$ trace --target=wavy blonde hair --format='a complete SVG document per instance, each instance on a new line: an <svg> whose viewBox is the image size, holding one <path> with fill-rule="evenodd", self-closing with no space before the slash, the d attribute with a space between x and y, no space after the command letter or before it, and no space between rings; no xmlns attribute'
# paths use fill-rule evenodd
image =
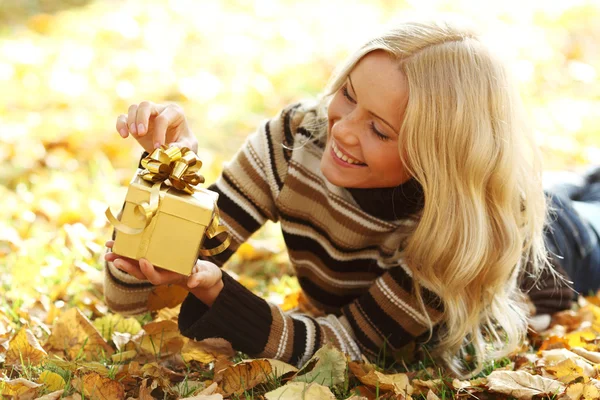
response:
<svg viewBox="0 0 600 400"><path fill-rule="evenodd" d="M421 217L402 254L414 277L416 294L425 312L420 285L428 287L441 297L445 309L437 344L433 354L444 362L457 376L471 376L480 372L486 362L515 350L523 341L527 326L527 314L523 296L516 281L527 259L536 274L549 265L543 239L543 228L547 211L542 187L540 156L525 122L519 96L502 63L480 41L473 31L447 21L405 23L369 41L350 57L332 77L323 97L321 116L325 115L327 104L359 60L372 51L383 50L393 57L408 80L409 99L399 137L399 152L404 167L423 187L425 202ZM471 348L474 368L466 368L463 357L467 348Z"/></svg>

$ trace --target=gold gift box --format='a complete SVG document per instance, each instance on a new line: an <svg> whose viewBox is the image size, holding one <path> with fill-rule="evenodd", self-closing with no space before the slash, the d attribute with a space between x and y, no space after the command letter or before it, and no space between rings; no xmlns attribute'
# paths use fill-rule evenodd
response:
<svg viewBox="0 0 600 400"><path fill-rule="evenodd" d="M165 185L160 189L158 209L145 229L146 219L144 215L139 212L139 206L150 201L151 189L153 184L144 180L140 175L142 170L138 170L129 186L120 222L134 229L143 229L142 233L134 234L128 234L117 230L113 250L117 254L137 260L143 257L155 266L187 275L191 273L202 248L207 228L211 223L217 210L215 205L219 194L205 189L196 189L193 194L188 194Z"/></svg>

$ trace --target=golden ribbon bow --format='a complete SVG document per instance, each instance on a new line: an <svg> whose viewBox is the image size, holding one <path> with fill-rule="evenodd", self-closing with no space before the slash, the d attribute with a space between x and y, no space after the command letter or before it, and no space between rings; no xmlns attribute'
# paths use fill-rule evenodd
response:
<svg viewBox="0 0 600 400"><path fill-rule="evenodd" d="M180 191L191 194L198 190L195 186L205 181L203 176L198 173L202 163L194 152L185 147L167 147L163 145L155 150L141 161L141 165L146 169L140 173L141 178L154 184L150 191L150 200L136 206L135 212L141 214L145 220L142 228L133 228L119 221L107 207L105 214L115 229L129 235L135 235L141 233L150 223L158 208L160 197L160 190L163 184L168 180L171 186ZM224 226L219 226L219 216L218 209L215 203L215 214L206 230L205 234L208 238L212 238L219 234L228 231ZM225 241L213 249L201 249L200 254L208 256L220 253L228 247L232 238L229 234Z"/></svg>

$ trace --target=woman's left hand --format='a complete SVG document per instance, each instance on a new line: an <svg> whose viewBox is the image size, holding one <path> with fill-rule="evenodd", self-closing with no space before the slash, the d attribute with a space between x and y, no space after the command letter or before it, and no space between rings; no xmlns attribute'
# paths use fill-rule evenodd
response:
<svg viewBox="0 0 600 400"><path fill-rule="evenodd" d="M204 303L210 307L223 288L222 275L221 269L216 265L208 261L198 260L193 268L192 273L188 276L153 266L148 260L142 258L138 261L125 257L119 255L113 252L107 252L104 257L106 261L112 262L115 267L141 280L146 280L154 285L175 284L185 288L197 297ZM106 241L106 246L111 249L114 244L114 240Z"/></svg>

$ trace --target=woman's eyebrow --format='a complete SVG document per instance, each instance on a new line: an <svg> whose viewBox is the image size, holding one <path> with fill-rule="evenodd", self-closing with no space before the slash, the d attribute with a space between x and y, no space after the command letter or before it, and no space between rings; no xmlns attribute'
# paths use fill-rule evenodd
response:
<svg viewBox="0 0 600 400"><path fill-rule="evenodd" d="M370 112L368 113L379 119L387 125L395 132L399 132L399 130L398 130L385 120L373 112L368 110L366 111ZM356 99L357 100L358 100L358 96L356 91L353 85L350 74L348 74L348 79L351 87L355 95Z"/></svg>

